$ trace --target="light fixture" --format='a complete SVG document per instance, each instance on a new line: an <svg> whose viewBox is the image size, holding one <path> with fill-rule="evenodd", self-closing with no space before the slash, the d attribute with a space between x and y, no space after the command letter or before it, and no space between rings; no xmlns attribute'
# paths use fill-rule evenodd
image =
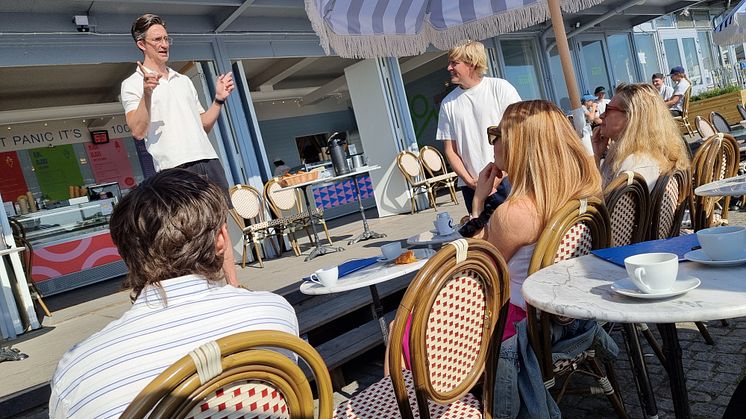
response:
<svg viewBox="0 0 746 419"><path fill-rule="evenodd" d="M690 15L690 11L688 7L685 7L680 13L681 17L682 16L688 17Z"/></svg>
<svg viewBox="0 0 746 419"><path fill-rule="evenodd" d="M89 20L87 15L75 15L73 18L73 22L75 23L78 32L89 32L90 30L89 24Z"/></svg>

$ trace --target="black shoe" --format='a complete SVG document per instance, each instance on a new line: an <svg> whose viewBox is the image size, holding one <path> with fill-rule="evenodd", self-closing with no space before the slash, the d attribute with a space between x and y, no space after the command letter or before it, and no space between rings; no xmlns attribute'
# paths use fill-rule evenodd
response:
<svg viewBox="0 0 746 419"><path fill-rule="evenodd" d="M22 360L28 358L28 355L21 353L18 349L9 347L0 347L0 362L9 361L15 361Z"/></svg>

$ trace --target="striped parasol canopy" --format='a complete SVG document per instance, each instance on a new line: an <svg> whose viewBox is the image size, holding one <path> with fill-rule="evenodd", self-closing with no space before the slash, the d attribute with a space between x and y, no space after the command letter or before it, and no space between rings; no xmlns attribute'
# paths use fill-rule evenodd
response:
<svg viewBox="0 0 746 419"><path fill-rule="evenodd" d="M713 37L713 41L717 44L723 46L744 43L746 42L746 0L742 0L739 4L728 12L723 19L721 23L714 28Z"/></svg>
<svg viewBox="0 0 746 419"><path fill-rule="evenodd" d="M430 44L442 50L446 50L467 39L481 40L522 29L550 19L549 4L552 0L305 0L305 7L313 27L321 41L321 45L328 55L332 50L341 57L356 58L394 57L417 55L424 52ZM558 0L563 12L575 12L599 4L604 0Z"/></svg>

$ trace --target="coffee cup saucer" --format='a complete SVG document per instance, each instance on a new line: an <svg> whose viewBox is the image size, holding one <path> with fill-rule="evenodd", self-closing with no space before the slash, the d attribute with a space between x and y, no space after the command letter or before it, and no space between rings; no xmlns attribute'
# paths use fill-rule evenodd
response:
<svg viewBox="0 0 746 419"><path fill-rule="evenodd" d="M654 293L645 293L638 289L632 281L627 277L617 280L611 285L611 289L616 293L630 297L645 299L660 299L667 298L683 294L698 287L701 283L699 278L686 274L679 273L679 275L671 288L667 290Z"/></svg>
<svg viewBox="0 0 746 419"><path fill-rule="evenodd" d="M720 266L734 266L746 263L746 251L740 258L729 260L714 260L709 257L702 249L697 249L686 253L684 256L685 259L691 261L707 265Z"/></svg>

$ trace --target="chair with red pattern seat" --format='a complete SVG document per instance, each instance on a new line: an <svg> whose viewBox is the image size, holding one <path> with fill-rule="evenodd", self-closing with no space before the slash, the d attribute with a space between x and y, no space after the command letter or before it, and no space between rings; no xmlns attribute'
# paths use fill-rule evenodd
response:
<svg viewBox="0 0 746 419"><path fill-rule="evenodd" d="M298 337L284 332L264 330L237 333L204 344L183 357L163 372L144 388L130 404L121 417L125 419L147 418L197 418L220 417L259 417L267 419L294 418L309 419L314 418L314 397L308 380L298 364L276 349L294 353L307 363L315 378L319 403L319 418L324 419L331 417L333 405L331 380L325 364L314 348Z"/></svg>

